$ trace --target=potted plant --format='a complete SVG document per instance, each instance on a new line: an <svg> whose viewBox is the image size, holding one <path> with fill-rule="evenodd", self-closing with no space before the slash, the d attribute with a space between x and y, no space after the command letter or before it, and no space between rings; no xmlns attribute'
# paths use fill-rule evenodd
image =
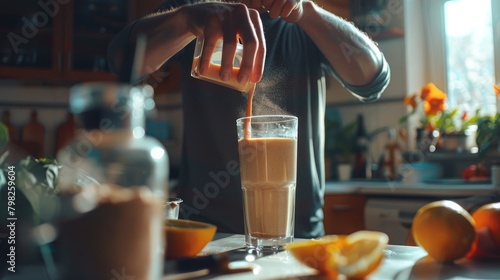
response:
<svg viewBox="0 0 500 280"><path fill-rule="evenodd" d="M434 138L435 145L439 148L450 151L460 151L465 148L467 136L465 132L470 125L477 123L478 119L478 110L471 117L468 112L458 108L446 108L446 104L447 94L442 91L432 83L429 83L422 87L419 93L414 93L404 99L404 104L412 110L400 119L401 124L407 122L410 117L414 115L418 118L419 125L418 129L425 131Z"/></svg>
<svg viewBox="0 0 500 280"><path fill-rule="evenodd" d="M496 97L497 107L497 113L493 115L478 117L477 122L476 143L478 147L478 155L481 160L483 160L486 158L487 154L492 152L498 155L499 149L500 127L500 84L498 85L493 85L493 90Z"/></svg>
<svg viewBox="0 0 500 280"><path fill-rule="evenodd" d="M492 116L485 116L478 118L477 125L476 143L478 147L478 155L481 160L485 159L488 153L491 153L491 151L498 152L498 146L500 135L500 115L498 114Z"/></svg>
<svg viewBox="0 0 500 280"><path fill-rule="evenodd" d="M325 129L326 133L325 142L325 154L326 162L331 164L330 167L326 167L327 171L331 171L336 172L338 179L347 179L344 174L350 175L352 166L352 155L354 146L353 137L356 126L355 121L344 126L343 127L340 120L334 120L326 118L325 121Z"/></svg>

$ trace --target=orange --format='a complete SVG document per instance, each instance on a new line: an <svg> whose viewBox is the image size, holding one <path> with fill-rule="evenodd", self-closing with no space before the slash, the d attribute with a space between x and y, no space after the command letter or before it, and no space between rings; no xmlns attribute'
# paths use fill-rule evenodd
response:
<svg viewBox="0 0 500 280"><path fill-rule="evenodd" d="M182 257L195 256L211 241L216 231L216 226L211 224L181 219L176 220L172 219L167 219L164 226L166 237L166 252L165 256L169 259Z"/></svg>
<svg viewBox="0 0 500 280"><path fill-rule="evenodd" d="M472 213L472 217L476 224L477 231L485 231L484 235L478 235L478 239L473 245L467 256L471 258L484 259L495 258L500 259L500 202L497 202L484 205ZM479 240L485 238L492 239L490 240Z"/></svg>
<svg viewBox="0 0 500 280"><path fill-rule="evenodd" d="M335 251L338 251L341 244L345 238L344 236L330 235L322 238L288 244L285 248L287 250L298 260L302 263L321 272L321 273L330 277L334 277L338 274L335 265Z"/></svg>
<svg viewBox="0 0 500 280"><path fill-rule="evenodd" d="M350 278L363 278L375 271L382 262L384 255L384 250L388 242L388 236L384 233L372 231L359 231L347 236L337 236L333 235L324 237L318 240L312 240L304 242L291 244L286 247L296 259L308 266L318 270L323 274L329 277L336 277L339 273Z"/></svg>
<svg viewBox="0 0 500 280"><path fill-rule="evenodd" d="M475 226L475 222L469 213L462 207L453 201L445 200L430 203L420 208L414 218L412 228L412 233L416 243L427 251L428 255L437 261L442 262L451 262L465 256L470 249L476 237Z"/></svg>
<svg viewBox="0 0 500 280"><path fill-rule="evenodd" d="M373 231L358 231L348 236L345 241L344 245L340 250L336 265L339 272L349 278L360 279L364 278L376 270L380 265L384 257L384 251L388 243L389 238L385 233Z"/></svg>

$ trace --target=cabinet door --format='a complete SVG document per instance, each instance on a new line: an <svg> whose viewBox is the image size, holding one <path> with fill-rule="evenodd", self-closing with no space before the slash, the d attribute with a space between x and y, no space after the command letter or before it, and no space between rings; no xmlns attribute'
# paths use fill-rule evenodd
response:
<svg viewBox="0 0 500 280"><path fill-rule="evenodd" d="M133 0L75 0L69 2L66 8L65 27L65 39L64 43L65 57L63 61L65 67L64 78L70 80L116 80L116 77L110 73L109 67L106 59L108 46L114 36L128 24L135 17L133 8L135 3Z"/></svg>
<svg viewBox="0 0 500 280"><path fill-rule="evenodd" d="M366 198L364 195L352 194L341 194L337 195L325 195L324 214L324 218L325 234L350 234L356 231L363 230L364 228L364 209L366 202Z"/></svg>
<svg viewBox="0 0 500 280"><path fill-rule="evenodd" d="M0 9L0 77L5 78L25 78L48 79L58 76L61 70L62 49L61 47L62 23L64 6L56 1L16 0L14 1L2 1L2 9Z"/></svg>

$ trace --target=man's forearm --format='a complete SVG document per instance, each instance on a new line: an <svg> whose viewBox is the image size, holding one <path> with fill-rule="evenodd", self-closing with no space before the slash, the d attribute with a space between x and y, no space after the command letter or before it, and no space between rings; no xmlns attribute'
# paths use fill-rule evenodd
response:
<svg viewBox="0 0 500 280"><path fill-rule="evenodd" d="M373 41L360 31L352 24L322 9L311 2L303 2L304 14L298 24L309 36L315 43L331 64L343 81L355 86L366 85L373 81L377 75L381 70L383 57Z"/></svg>
<svg viewBox="0 0 500 280"><path fill-rule="evenodd" d="M149 74L155 71L171 57L195 38L188 22L186 13L183 8L173 10L149 16L132 23L115 36L110 45L108 58L112 70L118 74L125 73L131 69L122 69L125 67L130 67L133 58L136 39L141 34L145 35L147 40L145 55L140 75L144 75Z"/></svg>

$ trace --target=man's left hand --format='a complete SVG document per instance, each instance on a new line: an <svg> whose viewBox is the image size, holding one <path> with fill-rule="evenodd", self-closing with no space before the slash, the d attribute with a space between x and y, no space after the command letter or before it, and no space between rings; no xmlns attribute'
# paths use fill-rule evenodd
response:
<svg viewBox="0 0 500 280"><path fill-rule="evenodd" d="M245 4L250 8L256 9L261 12L265 11L269 12L269 13L272 18L276 18L280 17L289 22L298 22L302 17L303 13L302 0L241 0L241 3Z"/></svg>

